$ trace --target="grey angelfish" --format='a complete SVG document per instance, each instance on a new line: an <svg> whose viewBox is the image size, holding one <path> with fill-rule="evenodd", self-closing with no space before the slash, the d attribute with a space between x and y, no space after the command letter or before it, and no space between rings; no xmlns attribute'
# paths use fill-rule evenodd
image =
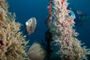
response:
<svg viewBox="0 0 90 60"><path fill-rule="evenodd" d="M26 30L28 34L29 35L35 31L37 24L36 18L33 17L31 18L27 21L25 25L26 25Z"/></svg>

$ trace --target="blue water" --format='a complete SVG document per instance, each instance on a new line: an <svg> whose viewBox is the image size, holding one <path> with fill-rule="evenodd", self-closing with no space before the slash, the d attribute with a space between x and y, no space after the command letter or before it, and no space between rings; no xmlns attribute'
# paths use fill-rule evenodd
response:
<svg viewBox="0 0 90 60"><path fill-rule="evenodd" d="M76 30L80 35L79 34L78 39L82 41L82 43L86 43L85 44L89 49L90 47L90 20L86 22L84 22L82 27L78 27L76 26L75 30L76 28ZM90 6L89 8L90 4L90 0L69 0L70 4L71 5L77 10L81 11L82 13L90 16Z"/></svg>
<svg viewBox="0 0 90 60"><path fill-rule="evenodd" d="M12 12L16 13L16 17L17 15L16 20L16 21L21 22L19 23L25 24L25 23L29 18L34 17L37 19L37 28L35 32L26 38L30 40L30 44L31 44L35 41L42 41L40 40L44 39L45 35L44 37L46 29L45 21L47 16L47 9L48 1L44 0L35 0L37 1L31 0L8 0L9 6L10 4L9 11ZM23 27L21 28L23 32L24 35L25 33L25 26L21 26Z"/></svg>
<svg viewBox="0 0 90 60"><path fill-rule="evenodd" d="M37 19L37 28L35 32L26 38L30 40L29 44L31 44L35 41L39 41L39 42L43 39L44 41L46 28L45 21L47 17L47 10L48 12L47 8L48 4L48 0L7 0L10 6L9 9L10 12L12 12L16 13L16 21L21 23L24 24L29 18L34 17ZM90 21L86 21L88 22L84 22L82 26L82 27L75 26L77 27L75 27L76 31L80 34L77 38L83 42L84 44L85 42L85 44L89 49L90 47L90 42L89 44L90 40ZM70 0L67 2L69 2L72 7L73 5L73 9L74 7L75 9L80 11L85 14L90 15L90 0ZM25 26L23 26L22 25L21 30L23 33L23 34L27 34L25 32Z"/></svg>

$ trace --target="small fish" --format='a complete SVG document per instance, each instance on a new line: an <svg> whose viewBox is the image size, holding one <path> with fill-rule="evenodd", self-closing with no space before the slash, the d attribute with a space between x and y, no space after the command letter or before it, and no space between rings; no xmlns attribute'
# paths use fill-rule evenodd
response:
<svg viewBox="0 0 90 60"><path fill-rule="evenodd" d="M28 34L29 35L35 31L37 24L36 18L33 17L31 18L27 21L25 25L26 25L26 31Z"/></svg>
<svg viewBox="0 0 90 60"><path fill-rule="evenodd" d="M75 13L71 10L69 14L70 15L71 15L75 18L76 18Z"/></svg>
<svg viewBox="0 0 90 60"><path fill-rule="evenodd" d="M78 15L82 15L82 12L80 11L76 11Z"/></svg>

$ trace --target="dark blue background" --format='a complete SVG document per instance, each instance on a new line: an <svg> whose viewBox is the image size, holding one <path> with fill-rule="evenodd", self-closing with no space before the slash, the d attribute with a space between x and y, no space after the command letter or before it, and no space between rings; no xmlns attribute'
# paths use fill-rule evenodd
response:
<svg viewBox="0 0 90 60"><path fill-rule="evenodd" d="M43 39L44 39L46 28L45 21L47 17L47 12L48 0L7 0L10 6L9 9L10 12L15 12L16 14L16 21L21 23L24 24L28 19L32 17L36 17L37 21L37 28L35 32L29 36L27 36L27 40L28 38L30 40L30 44L31 44L35 41L39 41ZM78 39L82 41L84 44L85 42L85 44L89 49L90 47L90 21L86 22L84 22L82 27L81 28L79 27L75 27L76 31L79 32L80 36L79 34ZM71 5L77 10L82 11L82 13L90 15L90 0L70 0L68 1L70 4ZM23 26L22 25L21 30L23 33L23 34L27 34L25 32L25 26Z"/></svg>

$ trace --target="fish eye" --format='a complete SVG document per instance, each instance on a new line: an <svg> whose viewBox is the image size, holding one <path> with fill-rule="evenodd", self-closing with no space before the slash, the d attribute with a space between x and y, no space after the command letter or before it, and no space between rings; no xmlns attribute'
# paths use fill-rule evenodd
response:
<svg viewBox="0 0 90 60"><path fill-rule="evenodd" d="M31 20L30 21L31 23Z"/></svg>

